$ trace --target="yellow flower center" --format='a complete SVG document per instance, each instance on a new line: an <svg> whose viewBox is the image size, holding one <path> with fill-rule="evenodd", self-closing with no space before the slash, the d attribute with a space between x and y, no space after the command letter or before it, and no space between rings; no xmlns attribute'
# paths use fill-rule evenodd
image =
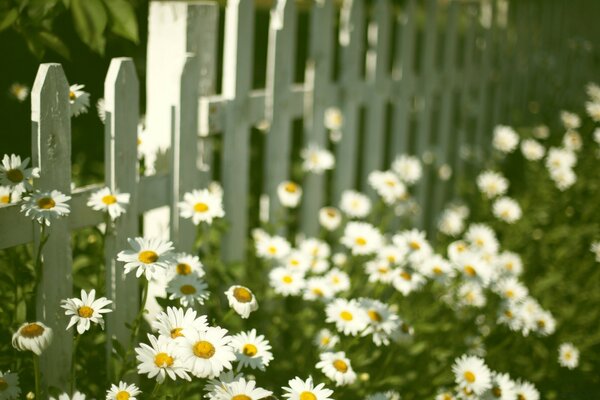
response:
<svg viewBox="0 0 600 400"><path fill-rule="evenodd" d="M139 253L138 258L139 261L146 264L150 264L155 262L158 260L159 256L156 252L150 250L146 250Z"/></svg>
<svg viewBox="0 0 600 400"><path fill-rule="evenodd" d="M10 197L7 195L3 196L1 196L0 199L0 203L3 203L8 204L10 201Z"/></svg>
<svg viewBox="0 0 600 400"><path fill-rule="evenodd" d="M394 187L396 186L396 182L390 179L385 181L386 185L390 187Z"/></svg>
<svg viewBox="0 0 600 400"><path fill-rule="evenodd" d="M21 170L17 169L12 169L7 171L6 172L6 176L8 180L14 183L18 183L22 181L24 178L24 176Z"/></svg>
<svg viewBox="0 0 600 400"><path fill-rule="evenodd" d="M322 296L324 295L323 291L319 288L316 287L312 289L312 293L318 296Z"/></svg>
<svg viewBox="0 0 600 400"><path fill-rule="evenodd" d="M117 200L116 196L112 195L108 194L110 195L103 196L101 200L104 204L109 205L113 204L117 202Z"/></svg>
<svg viewBox="0 0 600 400"><path fill-rule="evenodd" d="M500 388L498 387L493 387L492 389L492 393L495 397L500 398L502 396L502 392Z"/></svg>
<svg viewBox="0 0 600 400"><path fill-rule="evenodd" d="M514 292L511 290L507 290L505 293L506 297L511 298L515 297L514 296Z"/></svg>
<svg viewBox="0 0 600 400"><path fill-rule="evenodd" d="M367 312L371 320L375 322L380 322L382 321L382 317L377 311L373 310L368 310L368 312Z"/></svg>
<svg viewBox="0 0 600 400"><path fill-rule="evenodd" d="M257 347L252 344L245 344L242 351L244 355L249 356L247 357L252 357L256 355L258 350Z"/></svg>
<svg viewBox="0 0 600 400"><path fill-rule="evenodd" d="M174 338L180 337L182 337L185 336L181 333L182 329L183 328L175 328L171 330L170 333L171 338L176 339Z"/></svg>
<svg viewBox="0 0 600 400"><path fill-rule="evenodd" d="M518 394L517 396L517 400L526 400L526 399L522 394Z"/></svg>
<svg viewBox="0 0 600 400"><path fill-rule="evenodd" d="M385 267L379 267L378 270L378 272L383 273L385 273L389 272L389 268Z"/></svg>
<svg viewBox="0 0 600 400"><path fill-rule="evenodd" d="M293 266L297 266L301 263L296 259L292 259L291 261L290 259L290 264Z"/></svg>
<svg viewBox="0 0 600 400"><path fill-rule="evenodd" d="M334 368L338 371L344 373L348 370L348 365L342 360L338 360L340 359L336 360L333 363Z"/></svg>
<svg viewBox="0 0 600 400"><path fill-rule="evenodd" d="M43 334L45 329L41 326L35 323L31 323L21 328L20 333L23 336L27 338L32 338L40 336Z"/></svg>
<svg viewBox="0 0 600 400"><path fill-rule="evenodd" d="M326 215L331 218L335 218L337 215L337 214L336 210L332 209L327 209L326 211Z"/></svg>
<svg viewBox="0 0 600 400"><path fill-rule="evenodd" d="M284 187L285 191L289 193L296 193L298 189L298 186L295 184L291 182L290 182L284 185Z"/></svg>
<svg viewBox="0 0 600 400"><path fill-rule="evenodd" d="M570 360L572 357L572 353L568 352L567 351L564 355L564 357L566 360Z"/></svg>
<svg viewBox="0 0 600 400"><path fill-rule="evenodd" d="M439 275L441 275L443 271L442 270L440 267L437 266L433 268L433 270L434 274Z"/></svg>
<svg viewBox="0 0 600 400"><path fill-rule="evenodd" d="M75 93L76 92L70 91L69 94L69 99L72 101L74 101L77 97Z"/></svg>
<svg viewBox="0 0 600 400"><path fill-rule="evenodd" d="M194 205L194 211L199 212L204 212L208 211L209 208L207 204L202 202L199 202Z"/></svg>
<svg viewBox="0 0 600 400"><path fill-rule="evenodd" d="M306 391L305 391L301 393L299 397L299 400L317 400L317 398L313 393Z"/></svg>
<svg viewBox="0 0 600 400"><path fill-rule="evenodd" d="M0 377L0 392L4 391L8 388L8 384L6 380L4 378Z"/></svg>
<svg viewBox="0 0 600 400"><path fill-rule="evenodd" d="M207 359L212 358L216 351L215 348L210 342L206 341L199 341L194 345L193 350L194 354L198 357L200 358Z"/></svg>
<svg viewBox="0 0 600 400"><path fill-rule="evenodd" d="M543 329L545 326L546 325L544 320L538 320L537 322L537 326L541 329Z"/></svg>
<svg viewBox="0 0 600 400"><path fill-rule="evenodd" d="M252 400L252 398L246 395L242 394L238 395L236 395L231 398L231 400Z"/></svg>
<svg viewBox="0 0 600 400"><path fill-rule="evenodd" d="M289 284L293 282L293 278L291 276L287 275L283 277L282 280L284 283Z"/></svg>
<svg viewBox="0 0 600 400"><path fill-rule="evenodd" d="M470 383L471 383L475 382L476 378L474 374L470 371L466 371L463 375L466 381Z"/></svg>
<svg viewBox="0 0 600 400"><path fill-rule="evenodd" d="M89 318L93 315L94 311L91 307L87 306L83 306L78 309L78 313L80 317L85 318Z"/></svg>
<svg viewBox="0 0 600 400"><path fill-rule="evenodd" d="M157 354L156 353L154 361L156 366L160 368L164 368L172 366L174 360L169 354L162 352Z"/></svg>
<svg viewBox="0 0 600 400"><path fill-rule="evenodd" d="M185 295L189 295L194 294L196 293L196 289L194 286L185 284L187 285L182 285L180 288L180 292Z"/></svg>
<svg viewBox="0 0 600 400"><path fill-rule="evenodd" d="M340 316L343 320L348 321L354 320L353 319L353 314L347 311L342 311L340 314Z"/></svg>
<svg viewBox="0 0 600 400"><path fill-rule="evenodd" d="M54 208L56 204L54 200L52 198L48 197L41 197L37 202L39 208L42 209L50 209Z"/></svg>
<svg viewBox="0 0 600 400"><path fill-rule="evenodd" d="M409 281L411 280L411 274L405 271L404 271L400 273L400 275L404 280Z"/></svg>
<svg viewBox="0 0 600 400"><path fill-rule="evenodd" d="M504 313L505 316L509 318L512 318L513 317L513 313L509 310L506 310Z"/></svg>
<svg viewBox="0 0 600 400"><path fill-rule="evenodd" d="M137 140L137 144L138 146L142 144L142 141L138 136Z"/></svg>
<svg viewBox="0 0 600 400"><path fill-rule="evenodd" d="M414 250L419 250L421 247L420 243L419 243L416 241L410 241L409 244L410 248Z"/></svg>
<svg viewBox="0 0 600 400"><path fill-rule="evenodd" d="M393 255L388 255L387 257L387 261L392 264L396 263L396 257Z"/></svg>
<svg viewBox="0 0 600 400"><path fill-rule="evenodd" d="M252 293L247 289L242 287L238 287L234 289L233 294L236 300L242 303L247 303L251 301L252 301L253 297Z"/></svg>
<svg viewBox="0 0 600 400"><path fill-rule="evenodd" d="M326 336L324 336L321 340L321 344L324 345L328 345L330 342L330 337Z"/></svg>
<svg viewBox="0 0 600 400"><path fill-rule="evenodd" d="M177 274L182 275L189 275L192 271L192 269L190 265L185 263L178 263L176 267Z"/></svg>
<svg viewBox="0 0 600 400"><path fill-rule="evenodd" d="M476 276L476 271L472 266L468 265L464 267L464 271L466 275L471 276L471 277Z"/></svg>
<svg viewBox="0 0 600 400"><path fill-rule="evenodd" d="M277 252L277 247L272 245L267 248L267 252L272 255L275 255Z"/></svg>
<svg viewBox="0 0 600 400"><path fill-rule="evenodd" d="M356 246L357 245L362 246L366 245L367 241L362 237L359 237L355 239Z"/></svg>
<svg viewBox="0 0 600 400"><path fill-rule="evenodd" d="M116 396L116 400L127 400L130 398L130 394L126 391L119 391Z"/></svg>

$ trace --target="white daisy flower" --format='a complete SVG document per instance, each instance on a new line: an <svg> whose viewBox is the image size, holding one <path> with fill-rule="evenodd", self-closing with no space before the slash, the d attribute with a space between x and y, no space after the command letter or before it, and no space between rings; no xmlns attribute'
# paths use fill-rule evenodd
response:
<svg viewBox="0 0 600 400"><path fill-rule="evenodd" d="M57 219L69 215L70 211L70 207L66 202L72 198L56 190L42 192L37 191L23 198L23 203L21 206L21 211L27 216L41 224L50 225L52 219Z"/></svg>
<svg viewBox="0 0 600 400"><path fill-rule="evenodd" d="M322 207L319 212L319 224L327 230L332 231L338 228L342 220L342 216L340 212L337 208L333 207Z"/></svg>
<svg viewBox="0 0 600 400"><path fill-rule="evenodd" d="M303 299L311 301L314 300L326 300L330 299L334 296L337 291L332 287L329 279L325 277L311 277L306 280L306 286L303 295Z"/></svg>
<svg viewBox="0 0 600 400"><path fill-rule="evenodd" d="M591 118L596 122L600 122L600 101L593 101L589 102L586 102L585 107L586 107L586 111L590 117Z"/></svg>
<svg viewBox="0 0 600 400"><path fill-rule="evenodd" d="M299 246L299 250L307 255L316 259L324 259L330 256L331 252L330 246L325 241L315 238L308 238L301 241Z"/></svg>
<svg viewBox="0 0 600 400"><path fill-rule="evenodd" d="M65 309L65 315L71 316L70 321L66 329L68 329L77 324L77 333L82 334L90 328L92 323L98 323L104 330L104 320L102 314L114 311L109 308L104 308L113 302L105 297L101 297L95 300L95 288L88 293L82 289L81 292L81 298L70 298L62 301L61 307Z"/></svg>
<svg viewBox="0 0 600 400"><path fill-rule="evenodd" d="M394 244L384 246L380 249L377 255L378 259L385 261L391 265L400 265L405 262L408 254L409 250L407 246L398 246Z"/></svg>
<svg viewBox="0 0 600 400"><path fill-rule="evenodd" d="M111 192L110 188L104 188L93 193L88 199L87 206L99 211L107 212L113 221L126 212L126 208L130 200L130 194L126 193Z"/></svg>
<svg viewBox="0 0 600 400"><path fill-rule="evenodd" d="M457 294L458 300L458 304L464 306L470 306L480 308L486 305L486 298L483 291L481 286L477 283L473 282L465 282L458 287Z"/></svg>
<svg viewBox="0 0 600 400"><path fill-rule="evenodd" d="M330 379L335 382L336 386L351 385L356 379L356 374L352 368L350 361L346 356L344 352L326 352L320 354L320 361L316 364L316 368L318 368Z"/></svg>
<svg viewBox="0 0 600 400"><path fill-rule="evenodd" d="M348 300L338 298L327 305L325 310L326 314L326 322L331 323L335 323L337 330L347 335L356 336L368 327L369 317L364 309L361 308L359 303L355 299Z"/></svg>
<svg viewBox="0 0 600 400"><path fill-rule="evenodd" d="M191 308L183 309L184 308L167 307L166 312L162 311L158 313L155 319L152 323L152 327L157 330L160 336L164 336L173 340L179 337L185 337L191 331L203 331L208 328L207 317L203 315L197 317L197 312Z"/></svg>
<svg viewBox="0 0 600 400"><path fill-rule="evenodd" d="M464 229L464 218L460 213L455 210L451 209L446 209L442 214L439 221L438 226L439 231L444 234L451 236L455 236L461 233Z"/></svg>
<svg viewBox="0 0 600 400"><path fill-rule="evenodd" d="M232 363L236 358L234 351L230 344L232 339L231 337L227 335L227 330L219 327L209 327L207 330L202 332L194 331L185 337L178 338L180 354L184 363L194 376L202 378L210 378L218 376L223 370L232 368Z"/></svg>
<svg viewBox="0 0 600 400"><path fill-rule="evenodd" d="M503 153L512 153L517 146L519 142L519 136L512 127L499 125L494 128L492 144L494 148L498 150Z"/></svg>
<svg viewBox="0 0 600 400"><path fill-rule="evenodd" d="M373 282L390 283L393 281L394 277L393 269L390 265L388 261L380 259L377 259L368 261L364 264L365 271L369 276L368 278L369 282Z"/></svg>
<svg viewBox="0 0 600 400"><path fill-rule="evenodd" d="M492 375L492 386L482 397L483 400L517 400L517 396L515 390L515 382L511 380L508 374L493 372Z"/></svg>
<svg viewBox="0 0 600 400"><path fill-rule="evenodd" d="M184 194L184 201L179 203L180 213L180 217L191 219L196 226L201 222L205 222L211 225L214 218L219 218L224 217L225 214L223 208L222 200L221 196L216 195L207 189L203 189L199 190L195 190Z"/></svg>
<svg viewBox="0 0 600 400"><path fill-rule="evenodd" d="M596 128L593 133L593 138L596 143L600 145L600 128Z"/></svg>
<svg viewBox="0 0 600 400"><path fill-rule="evenodd" d="M460 388L472 392L477 396L482 394L492 386L491 377L491 372L480 357L464 355L454 361L455 362L451 368L455 375L455 382Z"/></svg>
<svg viewBox="0 0 600 400"><path fill-rule="evenodd" d="M377 300L364 298L366 299L360 299L360 303L363 309L366 311L369 318L369 322L367 327L363 332L362 336L366 336L372 334L374 343L378 346L384 345L386 346L390 344L390 339L400 327L400 321L397 315L385 304Z"/></svg>
<svg viewBox="0 0 600 400"><path fill-rule="evenodd" d="M449 244L447 250L449 260L453 262L457 262L461 257L469 252L469 246L465 241L461 240L457 240Z"/></svg>
<svg viewBox="0 0 600 400"><path fill-rule="evenodd" d="M58 396L58 398L57 398L50 396L49 400L86 400L86 396L82 393L78 391L75 391L71 397L68 393L63 393Z"/></svg>
<svg viewBox="0 0 600 400"><path fill-rule="evenodd" d="M480 191L485 194L487 198L493 198L505 194L508 188L509 184L508 180L500 174L496 172L490 171L486 171L477 176L477 185Z"/></svg>
<svg viewBox="0 0 600 400"><path fill-rule="evenodd" d="M332 153L325 149L320 148L319 145L311 144L306 148L302 149L300 154L303 160L302 166L304 171L318 174L322 174L325 170L329 170L333 168L335 163L335 159Z"/></svg>
<svg viewBox="0 0 600 400"><path fill-rule="evenodd" d="M330 107L325 110L324 115L324 125L327 129L332 130L338 130L342 128L343 122L343 115L340 109L336 107Z"/></svg>
<svg viewBox="0 0 600 400"><path fill-rule="evenodd" d="M600 241L596 241L591 243L590 250L595 256L595 260L596 262L600 262Z"/></svg>
<svg viewBox="0 0 600 400"><path fill-rule="evenodd" d="M537 161L544 157L545 152L545 148L540 143L533 139L526 139L521 142L521 151L524 157L528 160L533 161Z"/></svg>
<svg viewBox="0 0 600 400"><path fill-rule="evenodd" d="M397 174L401 181L409 185L416 183L420 179L422 175L422 167L420 162L418 158L404 154L397 157L392 163L392 170Z"/></svg>
<svg viewBox="0 0 600 400"><path fill-rule="evenodd" d="M396 174L390 171L372 171L367 178L370 185L382 198L385 203L389 205L393 204L400 200L406 198L407 192L406 186L400 181Z"/></svg>
<svg viewBox="0 0 600 400"><path fill-rule="evenodd" d="M0 186L0 206L4 204L18 203L21 199L21 193L11 190L13 189L9 186Z"/></svg>
<svg viewBox="0 0 600 400"><path fill-rule="evenodd" d="M278 267L271 270L269 274L270 285L274 290L277 293L284 296L294 296L299 295L304 288L306 283L302 273L295 271L291 271L284 267Z"/></svg>
<svg viewBox="0 0 600 400"><path fill-rule="evenodd" d="M340 339L338 335L333 334L329 329L323 328L318 331L314 339L313 343L321 349L324 350L330 350L334 348L338 344Z"/></svg>
<svg viewBox="0 0 600 400"><path fill-rule="evenodd" d="M295 208L299 204L302 194L302 190L300 186L293 182L289 181L284 181L278 185L277 190L278 197L280 202L284 207Z"/></svg>
<svg viewBox="0 0 600 400"><path fill-rule="evenodd" d="M209 297L210 293L208 290L208 285L200 278L192 274L190 275L178 275L167 284L166 291L169 295L169 299L179 299L180 304L185 307L193 307L195 303L202 305Z"/></svg>
<svg viewBox="0 0 600 400"><path fill-rule="evenodd" d="M237 371L238 371L247 366L253 369L257 369L264 371L273 358L269 341L265 339L264 335L257 335L256 330L254 329L248 332L242 332L232 336L232 339L230 345L234 350L238 363Z"/></svg>
<svg viewBox="0 0 600 400"><path fill-rule="evenodd" d="M348 256L344 253L343 252L339 252L334 254L333 253L332 260L333 264L338 267L342 267L346 264L348 260Z"/></svg>
<svg viewBox="0 0 600 400"><path fill-rule="evenodd" d="M538 139L547 139L549 136L549 130L548 126L544 125L539 125L534 127L532 132L534 137Z"/></svg>
<svg viewBox="0 0 600 400"><path fill-rule="evenodd" d="M586 92L590 98L594 101L600 101L600 86L592 82L589 82L586 86Z"/></svg>
<svg viewBox="0 0 600 400"><path fill-rule="evenodd" d="M367 216L371 210L371 202L369 198L365 195L359 192L351 190L346 190L341 194L340 208L345 214L352 218L363 218Z"/></svg>
<svg viewBox="0 0 600 400"><path fill-rule="evenodd" d="M116 385L112 384L110 389L107 392L106 400L137 400L136 396L142 393L140 389L134 384L129 384L125 382L121 381Z"/></svg>
<svg viewBox="0 0 600 400"><path fill-rule="evenodd" d="M69 93L70 113L72 117L76 117L81 114L86 112L90 102L90 94L82 90L86 85L74 84L69 87Z"/></svg>
<svg viewBox="0 0 600 400"><path fill-rule="evenodd" d="M402 249L405 248L411 253L420 252L425 250L430 247L429 243L427 241L425 232L415 229L400 232L392 237L392 242L398 247Z"/></svg>
<svg viewBox="0 0 600 400"><path fill-rule="evenodd" d="M174 258L172 253L173 247L172 243L159 238L151 239L138 237L134 238L129 238L128 242L132 249L119 252L116 259L125 263L124 267L126 274L136 269L136 276L139 278L143 273L148 280L156 277L164 276L164 271L174 264Z"/></svg>
<svg viewBox="0 0 600 400"><path fill-rule="evenodd" d="M289 400L333 400L332 396L333 391L325 388L323 382L315 386L312 377L310 377L304 381L300 377L296 377L288 382L289 387L284 387L282 388L286 393L282 395Z"/></svg>
<svg viewBox="0 0 600 400"><path fill-rule="evenodd" d="M189 275L193 275L197 277L203 277L205 274L204 267L200 260L198 256L188 254L184 253L180 253L175 255L174 262L168 267L167 272L167 279L172 279L177 276L181 275L184 276Z"/></svg>
<svg viewBox="0 0 600 400"><path fill-rule="evenodd" d="M26 322L20 326L18 330L12 336L12 346L19 351L31 351L39 356L51 343L53 335L53 330L40 322L36 322L30 323Z"/></svg>
<svg viewBox="0 0 600 400"><path fill-rule="evenodd" d="M453 275L453 269L451 263L439 255L436 254L428 258L418 265L418 269L420 273L429 278L434 278L436 279L445 278Z"/></svg>
<svg viewBox="0 0 600 400"><path fill-rule="evenodd" d="M518 203L514 200L508 197L501 197L494 201L492 208L495 217L508 223L513 223L520 219L522 215L522 211Z"/></svg>
<svg viewBox="0 0 600 400"><path fill-rule="evenodd" d="M147 374L150 380L156 377L157 383L163 383L167 376L172 380L180 379L192 380L188 374L188 369L179 355L179 344L165 336L156 337L152 335L148 334L150 345L142 343L135 350L137 354L136 358L139 363L137 367L138 374Z"/></svg>
<svg viewBox="0 0 600 400"><path fill-rule="evenodd" d="M328 260L324 259L314 258L310 264L310 266L309 271L315 274L322 274L326 272L329 269L330 265Z"/></svg>
<svg viewBox="0 0 600 400"><path fill-rule="evenodd" d="M104 124L106 119L106 103L104 98L99 98L96 103L96 108L97 114L101 122Z"/></svg>
<svg viewBox="0 0 600 400"><path fill-rule="evenodd" d="M212 400L216 398L216 396L220 395L224 393L228 384L239 380L243 378L242 374L234 374L232 370L223 372L216 378L210 379L204 388L207 393L205 397Z"/></svg>
<svg viewBox="0 0 600 400"><path fill-rule="evenodd" d="M284 266L289 269L303 274L310 269L312 260L312 256L309 255L299 250L293 249L285 259Z"/></svg>
<svg viewBox="0 0 600 400"><path fill-rule="evenodd" d="M554 333L556 328L556 321L550 312L543 310L541 310L535 314L536 333L543 335L541 336L546 336L550 335Z"/></svg>
<svg viewBox="0 0 600 400"><path fill-rule="evenodd" d="M556 185L559 190L563 191L567 189L573 185L576 181L576 176L572 169L568 168L561 169L554 169L550 171L550 178L554 181Z"/></svg>
<svg viewBox="0 0 600 400"><path fill-rule="evenodd" d="M578 129L581 125L581 121L580 117L576 114L571 112L565 111L561 111L560 116L561 121L566 129L569 130Z"/></svg>
<svg viewBox="0 0 600 400"><path fill-rule="evenodd" d="M581 136L578 132L574 131L567 131L563 137L563 141L562 143L565 149L573 151L578 151L582 149L583 143Z"/></svg>
<svg viewBox="0 0 600 400"><path fill-rule="evenodd" d="M559 348L559 353L558 360L560 365L569 369L573 369L577 367L579 363L579 358L580 352L572 343L568 342L566 343L562 343Z"/></svg>
<svg viewBox="0 0 600 400"><path fill-rule="evenodd" d="M335 293L337 293L351 289L350 288L350 279L349 275L345 272L336 267L329 271L324 277L331 290Z"/></svg>
<svg viewBox="0 0 600 400"><path fill-rule="evenodd" d="M426 282L425 278L419 273L411 271L407 268L399 268L394 270L392 284L394 288L405 296L421 288Z"/></svg>
<svg viewBox="0 0 600 400"><path fill-rule="evenodd" d="M352 255L364 255L373 254L380 250L383 244L383 237L377 228L368 223L362 222L349 222L346 226L340 242L348 248L352 250Z"/></svg>
<svg viewBox="0 0 600 400"><path fill-rule="evenodd" d="M518 380L516 384L515 390L518 400L539 400L540 396L539 392L534 385L526 381L522 381Z"/></svg>
<svg viewBox="0 0 600 400"><path fill-rule="evenodd" d="M250 313L257 310L259 306L256 298L250 289L244 286L234 285L229 288L225 293L227 297L229 302L229 306L235 310L235 312L241 316L241 318L245 319L249 317Z"/></svg>
<svg viewBox="0 0 600 400"><path fill-rule="evenodd" d="M253 380L246 380L244 377L229 383L224 384L222 390L218 390L212 400L257 400L265 398L272 395L272 392L256 386L256 382Z"/></svg>
<svg viewBox="0 0 600 400"><path fill-rule="evenodd" d="M488 226L484 224L471 224L464 236L465 238L473 248L481 252L495 254L498 252L499 244L494 231Z"/></svg>
<svg viewBox="0 0 600 400"><path fill-rule="evenodd" d="M515 276L519 276L523 270L523 266L522 261L519 255L515 253L506 251L498 255L496 259L496 264L499 269L501 273L510 275Z"/></svg>
<svg viewBox="0 0 600 400"><path fill-rule="evenodd" d="M280 236L268 236L268 235L255 242L256 248L256 252L258 256L263 258L270 259L282 259L288 255L291 250L291 246L289 242L284 238Z"/></svg>
<svg viewBox="0 0 600 400"><path fill-rule="evenodd" d="M483 259L479 254L469 252L464 254L455 262L457 271L466 279L471 281L475 281L485 286L491 281L493 274L493 267Z"/></svg>
<svg viewBox="0 0 600 400"><path fill-rule="evenodd" d="M15 373L11 373L10 370L5 372L0 371L0 399L5 400L11 400L16 399L20 396L21 392L19 385L19 376Z"/></svg>
<svg viewBox="0 0 600 400"><path fill-rule="evenodd" d="M502 279L497 282L494 289L500 296L507 300L512 301L519 301L525 298L528 294L528 289L514 277L510 276Z"/></svg>
<svg viewBox="0 0 600 400"><path fill-rule="evenodd" d="M12 96L18 101L20 102L24 102L27 98L30 92L30 88L27 86L23 84L16 82L10 86L9 91Z"/></svg>
<svg viewBox="0 0 600 400"><path fill-rule="evenodd" d="M14 192L22 193L28 190L33 190L30 181L33 178L39 178L39 168L26 168L29 162L29 158L27 158L22 161L20 156L13 154L9 155L5 154L0 165L0 184L11 187Z"/></svg>
<svg viewBox="0 0 600 400"><path fill-rule="evenodd" d="M567 170L574 167L577 161L575 154L570 150L562 148L553 148L555 147L549 149L545 162L546 166L550 172L554 171L558 171Z"/></svg>

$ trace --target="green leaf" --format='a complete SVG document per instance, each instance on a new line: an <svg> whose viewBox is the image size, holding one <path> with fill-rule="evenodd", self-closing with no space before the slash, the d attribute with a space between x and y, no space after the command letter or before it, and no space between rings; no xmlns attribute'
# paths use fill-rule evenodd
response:
<svg viewBox="0 0 600 400"><path fill-rule="evenodd" d="M17 19L19 14L17 9L11 9L6 13L2 15L0 15L0 32L10 27Z"/></svg>
<svg viewBox="0 0 600 400"><path fill-rule="evenodd" d="M70 52L69 50L60 38L49 32L43 31L39 32L39 36L42 43L60 55L65 59L70 60Z"/></svg>
<svg viewBox="0 0 600 400"><path fill-rule="evenodd" d="M80 36L83 42L87 45L94 51L103 56L105 47L105 40L104 33L107 23L107 16L106 11L101 0L71 0L71 11L76 31Z"/></svg>
<svg viewBox="0 0 600 400"><path fill-rule="evenodd" d="M138 26L134 8L127 0L104 0L105 5L111 18L111 24L110 28L113 33L129 40L135 43L139 43Z"/></svg>
<svg viewBox="0 0 600 400"><path fill-rule="evenodd" d="M23 34L26 42L29 49L38 59L42 58L45 52L45 47L40 38L36 33L30 33L28 32Z"/></svg>

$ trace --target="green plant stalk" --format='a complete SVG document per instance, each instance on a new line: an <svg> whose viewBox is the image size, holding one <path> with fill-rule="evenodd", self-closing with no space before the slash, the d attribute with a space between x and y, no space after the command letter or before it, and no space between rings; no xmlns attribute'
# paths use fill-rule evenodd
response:
<svg viewBox="0 0 600 400"><path fill-rule="evenodd" d="M80 335L76 333L74 337L71 365L71 371L70 390L71 396L73 396L76 385L76 356L77 350L81 335Z"/></svg>
<svg viewBox="0 0 600 400"><path fill-rule="evenodd" d="M33 354L34 379L35 381L35 398L37 399L41 399L40 384L40 375L39 362L39 358L40 357L35 354Z"/></svg>
<svg viewBox="0 0 600 400"><path fill-rule="evenodd" d="M139 311L135 319L132 327L128 350L127 351L124 358L124 364L119 379L121 380L128 369L129 365L129 359L133 353L134 348L137 337L138 336L142 318L145 310L145 305L147 300L149 281L144 277L142 277L144 283L142 291L142 299Z"/></svg>

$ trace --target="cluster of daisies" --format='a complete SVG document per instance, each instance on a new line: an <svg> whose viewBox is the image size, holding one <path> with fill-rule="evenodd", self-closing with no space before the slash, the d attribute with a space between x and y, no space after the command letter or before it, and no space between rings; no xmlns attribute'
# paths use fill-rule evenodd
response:
<svg viewBox="0 0 600 400"><path fill-rule="evenodd" d="M69 96L70 114L72 117L76 117L81 114L86 113L90 103L90 94L82 89L86 86L79 84L74 84L69 86ZM13 98L20 102L24 102L30 94L30 88L26 85L16 82L9 87L9 92Z"/></svg>

